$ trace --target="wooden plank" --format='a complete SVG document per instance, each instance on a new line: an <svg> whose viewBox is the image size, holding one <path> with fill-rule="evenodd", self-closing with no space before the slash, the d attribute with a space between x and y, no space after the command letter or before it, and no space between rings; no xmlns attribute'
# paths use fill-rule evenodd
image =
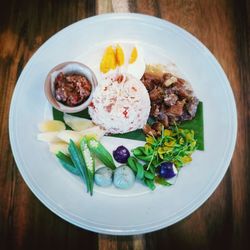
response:
<svg viewBox="0 0 250 250"><path fill-rule="evenodd" d="M0 117L1 121L0 132L0 193L1 197L0 208L0 249L77 249L81 244L83 239L85 239L84 247L87 249L97 249L98 245L98 239L96 234L80 229L66 222L54 214L43 205L30 191L20 175L15 164L11 151L8 135L8 115L11 98L17 79L21 71L28 60L39 46L55 33L66 26L85 17L95 14L95 6L92 1L26 1L26 4L22 4L18 1L1 1L2 14L0 18L0 80L1 84L0 91L2 97L0 100Z"/></svg>

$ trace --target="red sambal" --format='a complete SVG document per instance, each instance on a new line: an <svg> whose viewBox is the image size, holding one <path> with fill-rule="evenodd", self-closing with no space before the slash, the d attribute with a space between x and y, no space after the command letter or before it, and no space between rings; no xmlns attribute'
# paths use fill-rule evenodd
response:
<svg viewBox="0 0 250 250"><path fill-rule="evenodd" d="M85 102L89 97L91 93L92 88L91 84L87 78L83 75L82 75L75 73L71 73L65 74L61 72L60 72L56 78L54 83L55 91L55 96L56 100L67 106L72 107L77 106Z"/></svg>

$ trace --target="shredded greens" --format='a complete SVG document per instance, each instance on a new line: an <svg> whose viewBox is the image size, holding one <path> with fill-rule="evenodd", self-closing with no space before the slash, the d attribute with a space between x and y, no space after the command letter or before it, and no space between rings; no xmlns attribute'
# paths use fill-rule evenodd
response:
<svg viewBox="0 0 250 250"><path fill-rule="evenodd" d="M163 162L173 162L177 168L179 168L188 163L192 161L191 155L197 148L197 142L195 139L193 130L179 128L176 126L170 129L163 129L160 137L148 136L146 138L146 144L142 147L138 147L132 150L135 157L139 159L148 163L148 169L152 165L157 166Z"/></svg>
<svg viewBox="0 0 250 250"><path fill-rule="evenodd" d="M195 138L193 130L179 128L175 126L170 129L162 129L161 136L157 137L151 136L146 136L146 145L138 147L132 150L134 157L130 157L128 160L128 166L133 170L136 175L138 179L142 180L151 190L155 190L155 183L166 186L172 185L165 179L157 175L157 168L161 163L166 162L173 162L178 170L183 166L188 163L192 161L191 155L197 148L197 142Z"/></svg>

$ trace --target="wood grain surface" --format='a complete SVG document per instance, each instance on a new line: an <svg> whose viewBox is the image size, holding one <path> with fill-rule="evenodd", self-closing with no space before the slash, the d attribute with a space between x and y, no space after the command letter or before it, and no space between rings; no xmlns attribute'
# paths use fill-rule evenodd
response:
<svg viewBox="0 0 250 250"><path fill-rule="evenodd" d="M250 66L249 62L250 38L250 1L214 0L134 0L127 1L109 0L85 1L81 0L1 0L0 19L0 156L0 249L96 249L105 250L148 249L250 249L249 239L250 233L250 201L249 122L249 104ZM25 65L34 52L51 36L56 32L72 23L90 16L109 12L137 12L156 16L170 21L184 28L203 42L211 51L222 65L230 81L237 102L238 118L238 138L233 158L228 171L219 186L213 194L199 209L182 221L165 229L144 235L124 237L100 235L78 228L61 219L45 207L32 193L23 180L17 168L11 151L8 133L8 117L11 98L17 79Z"/></svg>

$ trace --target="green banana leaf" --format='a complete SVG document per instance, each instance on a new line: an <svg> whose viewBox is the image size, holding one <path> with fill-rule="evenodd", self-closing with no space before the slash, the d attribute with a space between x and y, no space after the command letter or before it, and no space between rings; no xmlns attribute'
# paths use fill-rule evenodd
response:
<svg viewBox="0 0 250 250"><path fill-rule="evenodd" d="M190 129L194 130L195 134L195 137L197 141L197 149L203 151L204 149L204 134L203 113L203 103L199 102L195 118L194 119L190 121L186 121L182 122L179 126L181 128ZM145 141L145 136L142 130L143 129L139 129L134 131L122 134L118 134L112 135L110 136L114 137L137 140L141 141ZM53 111L53 116L54 120L59 120L64 122L63 117L63 113L53 108L52 113ZM77 113L71 114L72 115L88 119L92 119L90 117L87 109ZM71 129L67 126L66 125L67 129Z"/></svg>

